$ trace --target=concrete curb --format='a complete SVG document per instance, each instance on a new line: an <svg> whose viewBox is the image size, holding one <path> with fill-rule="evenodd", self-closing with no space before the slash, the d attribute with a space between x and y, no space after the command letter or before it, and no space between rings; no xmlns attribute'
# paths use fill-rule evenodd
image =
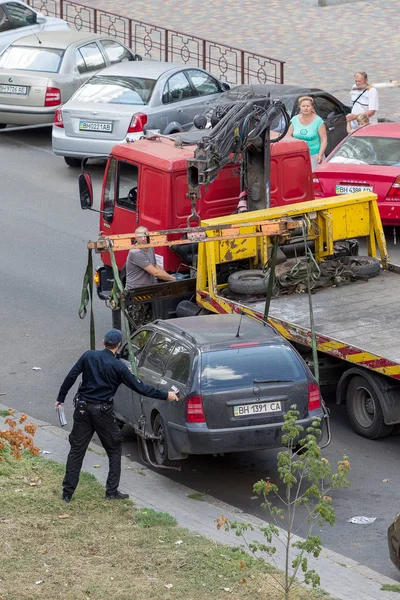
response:
<svg viewBox="0 0 400 600"><path fill-rule="evenodd" d="M179 483L170 480L140 464L123 456L122 467L121 488L128 493L137 506L150 508L168 513L175 517L180 526L202 534L216 541L230 545L243 545L233 532L218 531L214 521L221 513L232 520L248 522L257 527L264 525L266 521L241 511L234 506L220 501L210 496L205 496L202 502L187 497L195 491ZM309 558L309 566L317 571L321 577L321 587L338 600L382 600L395 598L392 593L381 591L379 587L385 584L398 585L398 582L375 571L349 558L328 549L324 548L318 559ZM68 432L56 426L30 417L28 421L39 426L34 439L42 451L51 452L42 456L64 464L69 449ZM91 443L84 462L83 469L93 474L104 485L108 470L108 460L101 446ZM276 558L276 566L282 570L284 564L284 557L278 543ZM251 534L251 539L264 540L263 535L256 531ZM0 410L8 410L7 406L0 404ZM0 418L0 427L4 422L4 418Z"/></svg>

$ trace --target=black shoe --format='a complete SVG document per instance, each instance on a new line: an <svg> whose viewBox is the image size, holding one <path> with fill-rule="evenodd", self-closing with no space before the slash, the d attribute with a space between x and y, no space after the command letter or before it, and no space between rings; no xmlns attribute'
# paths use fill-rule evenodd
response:
<svg viewBox="0 0 400 600"><path fill-rule="evenodd" d="M105 498L111 500L122 500L127 499L129 498L129 494L123 493L118 490L117 491L112 493L108 493L106 492Z"/></svg>
<svg viewBox="0 0 400 600"><path fill-rule="evenodd" d="M67 494L63 493L62 497L62 501L68 504L69 503L71 502L72 496L71 496Z"/></svg>

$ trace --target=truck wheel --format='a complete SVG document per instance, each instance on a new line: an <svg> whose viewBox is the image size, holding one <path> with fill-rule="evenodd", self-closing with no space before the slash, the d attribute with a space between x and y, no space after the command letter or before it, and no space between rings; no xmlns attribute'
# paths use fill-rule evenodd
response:
<svg viewBox="0 0 400 600"><path fill-rule="evenodd" d="M347 389L347 410L350 421L354 430L360 435L369 439L376 439L389 436L394 426L385 425L379 397L379 392L371 382L365 377L361 376L357 376L352 378Z"/></svg>
<svg viewBox="0 0 400 600"><path fill-rule="evenodd" d="M268 280L268 276L261 270L253 270L237 271L231 274L228 279L228 287L231 292L241 295L252 295L265 294L267 290Z"/></svg>
<svg viewBox="0 0 400 600"><path fill-rule="evenodd" d="M168 459L168 443L167 438L165 432L165 427L160 414L157 414L153 426L153 433L161 439L153 440L153 448L155 457L155 461L158 465L167 466L179 466L180 462L181 461L171 460Z"/></svg>
<svg viewBox="0 0 400 600"><path fill-rule="evenodd" d="M118 329L121 330L121 325L122 321L121 318L121 310L119 309L115 310L112 310L112 328Z"/></svg>
<svg viewBox="0 0 400 600"><path fill-rule="evenodd" d="M64 160L66 164L70 167L79 168L81 167L81 159L70 157L64 157Z"/></svg>

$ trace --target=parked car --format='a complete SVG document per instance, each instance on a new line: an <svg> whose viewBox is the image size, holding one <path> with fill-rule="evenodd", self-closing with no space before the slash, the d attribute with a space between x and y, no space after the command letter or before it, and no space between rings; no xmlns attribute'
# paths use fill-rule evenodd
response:
<svg viewBox="0 0 400 600"><path fill-rule="evenodd" d="M60 30L69 29L69 24L65 21L61 19L44 15L37 11L20 0L0 0L0 52L18 38L34 33L38 34L44 31L51 30Z"/></svg>
<svg viewBox="0 0 400 600"><path fill-rule="evenodd" d="M393 522L388 529L388 542L389 552L390 558L393 564L400 570L400 515L398 514Z"/></svg>
<svg viewBox="0 0 400 600"><path fill-rule="evenodd" d="M327 129L328 139L327 154L330 153L347 134L346 125L346 115L351 112L351 108L345 105L338 99L327 92L321 89L282 84L255 84L253 85L242 85L236 86L223 94L215 101L211 107L215 109L226 103L228 104L240 100L264 97L269 95L272 100L281 100L284 104L290 118L297 114L299 110L297 101L300 96L311 96L314 100L317 114L323 119ZM273 122L271 129L280 132L283 128L284 122L282 118L277 118L276 122ZM211 110L207 113L211 116Z"/></svg>
<svg viewBox="0 0 400 600"><path fill-rule="evenodd" d="M378 195L378 205L383 225L398 225L400 221L400 123L379 123L365 126L352 132L327 158L316 170L314 176L315 197L326 197L362 191L372 191Z"/></svg>
<svg viewBox="0 0 400 600"><path fill-rule="evenodd" d="M210 454L281 447L283 417L293 403L300 413L299 424L307 428L315 417L322 417L319 387L310 370L295 349L269 325L246 316L230 315L203 315L156 321L137 330L132 338L140 379L160 389L169 390L173 385L180 390L180 402L168 402L142 397L124 386L120 387L114 399L114 405L117 419L135 426L144 414L147 431L152 430L158 438L154 443L154 455L158 464L165 465L193 454ZM127 347L122 349L120 360L127 360Z"/></svg>
<svg viewBox="0 0 400 600"><path fill-rule="evenodd" d="M115 39L104 35L68 30L67 31L45 32L20 38L9 46L0 56L0 128L4 128L7 124L26 125L52 123L56 108L67 101L88 78L101 69L119 62L131 62L141 58Z"/></svg>
<svg viewBox="0 0 400 600"><path fill-rule="evenodd" d="M203 111L207 105L216 95L220 95L229 85L220 82L204 70L174 65L170 63L151 61L144 61L140 63L115 65L94 76L61 108L56 112L53 129L53 152L64 157L68 166L80 166L82 157L92 157L108 155L114 145L123 142L128 134L131 141L143 136L143 128L156 129L163 134L176 133L190 128L195 115Z"/></svg>

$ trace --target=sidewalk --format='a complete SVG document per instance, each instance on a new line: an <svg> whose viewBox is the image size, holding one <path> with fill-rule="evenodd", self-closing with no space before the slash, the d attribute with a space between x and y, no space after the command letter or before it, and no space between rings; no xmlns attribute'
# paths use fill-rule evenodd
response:
<svg viewBox="0 0 400 600"><path fill-rule="evenodd" d="M206 497L204 502L187 498L193 490L170 480L140 464L123 457L122 462L122 475L120 489L128 493L138 507L150 507L158 511L166 512L175 517L179 525L193 531L203 534L209 538L228 545L240 545L240 539L232 532L217 531L215 519L222 514L233 520L241 520L255 524L263 524L262 520L238 511L235 507L218 501L211 497ZM383 584L398 584L398 582L380 574L342 555L323 548L319 559L309 558L309 566L319 572L321 579L321 588L330 593L337 600L397 600L397 594L379 590ZM29 418L29 422L35 423L38 427L35 437L35 443L42 450L50 453L43 456L64 464L69 450L68 432L44 422ZM91 443L82 468L93 475L104 485L108 471L108 462L102 447ZM277 566L283 570L284 564L283 551L278 543L276 557ZM254 532L250 539L265 539ZM4 418L0 417L0 428L4 427ZM0 404L0 410L7 410L8 407Z"/></svg>

